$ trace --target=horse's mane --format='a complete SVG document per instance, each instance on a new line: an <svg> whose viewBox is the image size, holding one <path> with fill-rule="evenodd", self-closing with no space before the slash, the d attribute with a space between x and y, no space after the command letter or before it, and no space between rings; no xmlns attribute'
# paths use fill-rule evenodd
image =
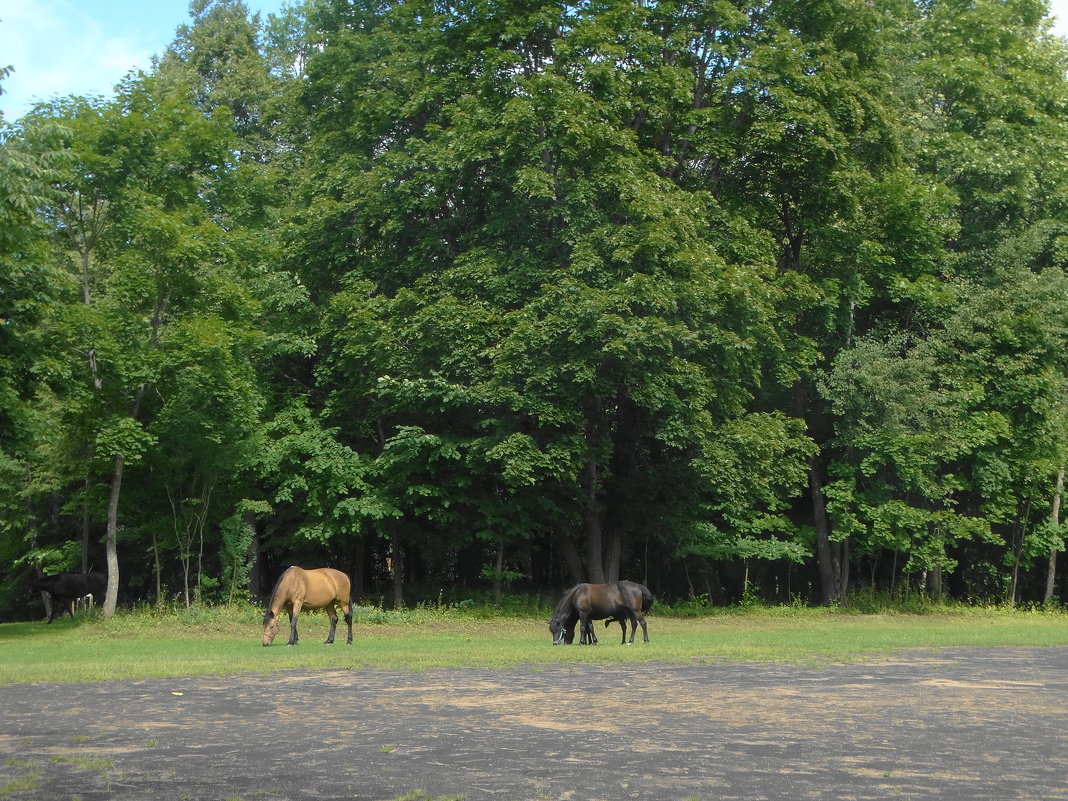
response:
<svg viewBox="0 0 1068 801"><path fill-rule="evenodd" d="M278 592L280 586L285 577L294 566L289 566L279 577L269 597L263 620L263 624L266 625L270 620L273 615L272 609L274 600Z"/></svg>
<svg viewBox="0 0 1068 801"><path fill-rule="evenodd" d="M572 599L576 592L582 584L580 583L567 590L557 605L554 610L553 617L560 620L562 624L569 616Z"/></svg>

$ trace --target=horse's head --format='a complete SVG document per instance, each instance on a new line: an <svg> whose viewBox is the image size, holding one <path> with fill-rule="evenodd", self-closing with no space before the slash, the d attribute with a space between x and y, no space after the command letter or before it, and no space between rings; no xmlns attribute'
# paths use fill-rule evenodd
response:
<svg viewBox="0 0 1068 801"><path fill-rule="evenodd" d="M560 617L554 616L549 622L549 629L553 637L553 645L566 644L572 644L574 639L574 624L569 628Z"/></svg>
<svg viewBox="0 0 1068 801"><path fill-rule="evenodd" d="M262 642L265 647L271 645L279 630L279 616L269 608L265 612L263 620L264 625L263 638Z"/></svg>

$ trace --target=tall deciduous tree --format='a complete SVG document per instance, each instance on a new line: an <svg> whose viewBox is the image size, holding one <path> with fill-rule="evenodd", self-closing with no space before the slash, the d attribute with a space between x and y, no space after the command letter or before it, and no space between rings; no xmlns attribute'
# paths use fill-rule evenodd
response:
<svg viewBox="0 0 1068 801"><path fill-rule="evenodd" d="M911 123L908 158L922 182L939 188L941 227L936 270L899 273L888 294L904 305L893 316L883 316L870 339L844 351L832 373L830 386L837 413L838 479L832 489L832 514L843 530L872 533L871 544L908 554L907 567L936 577L986 542L1006 542L1005 559L1015 577L1023 554L1033 558L1034 547L1062 547L1048 526L1035 526L1031 520L1038 508L1050 509L1035 493L1051 498L1063 445L1053 433L1060 426L1063 368L1057 355L1063 322L1054 268L1063 269L1065 253L1056 245L1065 230L1065 141L1062 125L1066 108L1064 43L1042 39L1042 4L1024 1L1003 3L938 2L909 9L902 19L898 55L909 62L893 66L903 114Z"/></svg>
<svg viewBox="0 0 1068 801"><path fill-rule="evenodd" d="M670 143L678 182L707 188L737 217L746 218L775 262L777 357L771 362L767 396L762 401L805 420L808 433L821 447L809 460L807 502L797 504L812 523L824 602L843 601L848 590L849 547L846 532L835 530L826 510L825 488L832 452L833 422L813 386L820 365L886 314L893 314L892 286L899 277L927 274L937 265L939 195L917 180L906 159L906 135L889 69L895 42L882 32L894 28L877 6L843 2L800 2L713 7L690 18L690 67L696 75L688 127L676 126L662 141ZM726 247L753 250L752 238L740 239L738 228L728 232Z"/></svg>
<svg viewBox="0 0 1068 801"><path fill-rule="evenodd" d="M309 65L308 104L313 153L304 236L309 287L346 311L328 333L333 345L322 378L346 394L355 375L373 403L355 436L380 432L383 455L397 471L399 453L411 456L398 487L436 487L426 499L400 498L397 505L433 519L485 492L492 478L510 501L527 484L538 485L559 511L556 533L566 545L577 534L583 575L593 581L618 579L627 539L666 535L680 501L699 519L716 505L717 492L701 469L729 449L778 337L772 320L776 294L766 260L724 258L716 248L725 227L744 232L744 222L723 213L709 194L679 186L656 143L636 133L645 118L673 115L679 90L659 91L692 75L656 62L667 47L647 9L625 2L578 9L549 4L500 7L475 1L453 9L401 3L382 10L330 6L337 29ZM789 466L806 450L801 432L771 416L749 418L747 432ZM774 497L798 478L787 466L758 483ZM648 85L631 78L656 73Z"/></svg>
<svg viewBox="0 0 1068 801"><path fill-rule="evenodd" d="M48 429L48 411L43 404L34 404L35 385L34 368L40 356L33 333L50 301L63 289L62 275L52 263L47 227L37 211L53 199L52 186L64 162L61 144L62 131L55 126L26 130L8 125L0 115L0 498L0 556L7 565L19 565L25 559L35 567L52 567L55 560L35 551L40 508L33 504L34 471L32 465L40 433ZM9 71L0 68L0 81Z"/></svg>
<svg viewBox="0 0 1068 801"><path fill-rule="evenodd" d="M215 173L226 166L230 133L226 121L203 116L177 94L160 92L149 79L128 80L115 102L96 105L78 101L59 103L39 113L44 119L61 120L70 130L71 163L58 186L60 201L49 206L52 223L78 277L80 303L55 306L46 331L55 355L39 366L65 405L65 415L88 440L93 465L107 465L106 555L109 578L104 613L114 613L119 585L118 567L119 507L126 468L140 462L157 441L146 425L159 411L156 389L161 383L169 332L176 321L191 318L203 309L205 266L220 258L220 230L209 218L205 202Z"/></svg>

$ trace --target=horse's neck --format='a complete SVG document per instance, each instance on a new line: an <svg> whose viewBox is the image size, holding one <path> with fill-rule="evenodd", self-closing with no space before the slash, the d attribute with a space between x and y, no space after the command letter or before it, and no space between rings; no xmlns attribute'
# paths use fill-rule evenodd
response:
<svg viewBox="0 0 1068 801"><path fill-rule="evenodd" d="M575 622L579 618L579 614L574 605L569 603L559 605L554 613L554 618L559 621L566 628L573 626Z"/></svg>

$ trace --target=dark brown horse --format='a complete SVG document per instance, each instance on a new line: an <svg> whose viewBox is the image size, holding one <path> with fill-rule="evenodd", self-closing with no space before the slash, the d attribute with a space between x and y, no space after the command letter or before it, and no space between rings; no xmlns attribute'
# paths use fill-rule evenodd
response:
<svg viewBox="0 0 1068 801"><path fill-rule="evenodd" d="M596 644L597 640L591 620L606 619L606 626L615 621L620 623L622 630L622 644L627 644L626 624L629 619L631 626L630 644L633 644L638 624L642 627L645 642L649 641L645 613L651 609L654 599L648 588L635 582L621 581L609 584L597 584L581 583L567 591L555 608L549 627L554 645L573 643L576 622L580 624L580 644Z"/></svg>
<svg viewBox="0 0 1068 801"><path fill-rule="evenodd" d="M88 596L92 599L99 599L105 594L107 585L107 574L95 572L80 573L62 572L56 575L31 579L30 584L31 589L48 593L50 600L47 623L51 623L58 613L61 617L65 610L73 619L76 602Z"/></svg>
<svg viewBox="0 0 1068 801"><path fill-rule="evenodd" d="M264 616L263 646L270 646L279 630L279 618L283 608L288 612L290 623L290 637L287 645L293 646L298 643L297 618L302 608L312 610L327 609L330 620L330 632L325 644L333 644L338 617L337 610L339 606L343 610L348 629L347 643L352 644L352 613L350 597L351 587L347 574L332 568L323 568L308 570L293 565L285 571L276 584Z"/></svg>

